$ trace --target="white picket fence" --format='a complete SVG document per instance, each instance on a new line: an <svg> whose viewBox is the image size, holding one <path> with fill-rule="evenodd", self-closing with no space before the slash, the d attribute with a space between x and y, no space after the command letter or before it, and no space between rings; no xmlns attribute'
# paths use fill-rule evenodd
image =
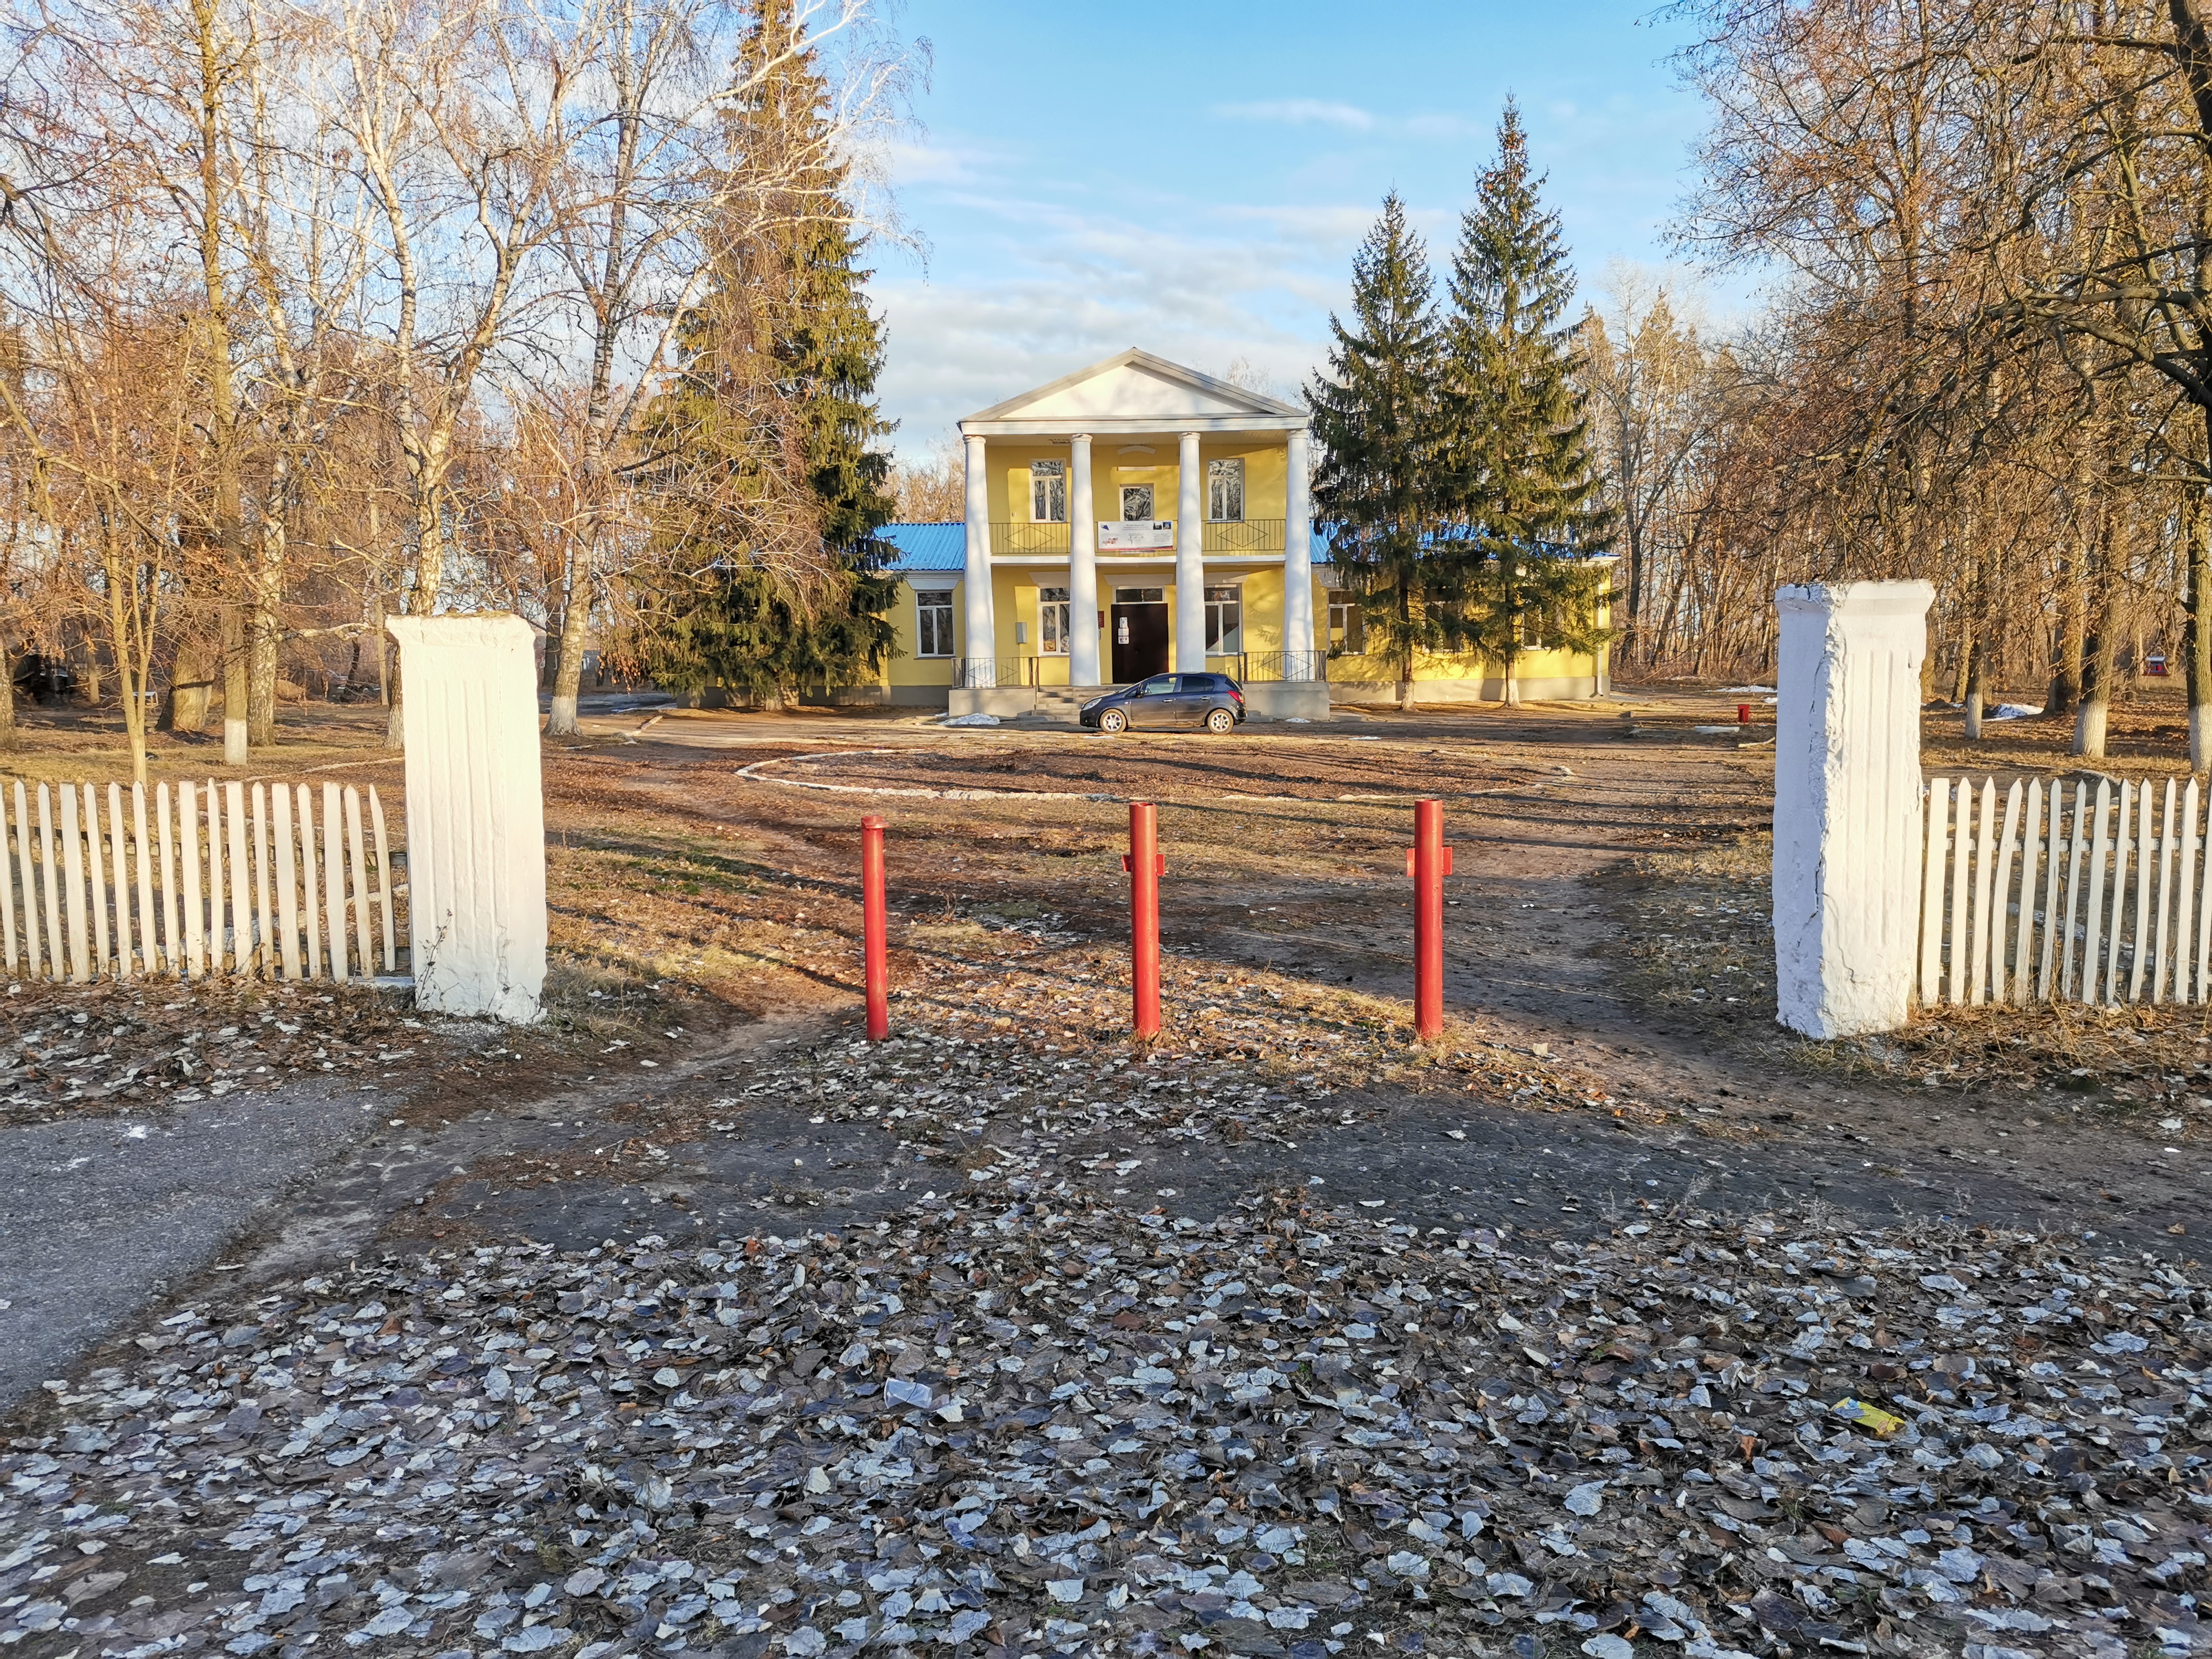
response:
<svg viewBox="0 0 2212 1659"><path fill-rule="evenodd" d="M1918 984L1922 1006L2045 1001L2188 1003L2212 1002L2212 908L2203 888L2212 876L2203 795L2197 781L2034 779L2009 784L1936 778L1927 784Z"/></svg>
<svg viewBox="0 0 2212 1659"><path fill-rule="evenodd" d="M312 785L218 783L140 786L37 783L16 781L0 794L7 870L0 877L0 945L9 975L76 981L156 975L197 978L222 974L340 981L392 972L396 965L392 857L379 793L329 782L320 785L320 817Z"/></svg>

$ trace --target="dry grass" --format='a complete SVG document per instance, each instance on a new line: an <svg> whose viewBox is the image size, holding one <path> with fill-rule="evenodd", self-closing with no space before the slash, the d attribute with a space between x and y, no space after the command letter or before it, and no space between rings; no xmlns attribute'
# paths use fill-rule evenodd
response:
<svg viewBox="0 0 2212 1659"><path fill-rule="evenodd" d="M2051 1087L2124 1116L2154 1117L2167 1138L2184 1133L2212 1133L2212 1007L2050 1006L1944 1008L1917 1011L1904 1031L1824 1045L1796 1038L1775 1024L1770 837L1747 836L1731 847L1640 856L1611 880L1628 923L1614 951L1632 995L1674 1030L1829 1075L1875 1077L1930 1089L2026 1093Z"/></svg>

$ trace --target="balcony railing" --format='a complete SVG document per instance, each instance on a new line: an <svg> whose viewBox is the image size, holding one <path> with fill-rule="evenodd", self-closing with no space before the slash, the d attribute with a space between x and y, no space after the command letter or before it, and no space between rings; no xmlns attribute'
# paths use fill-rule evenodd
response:
<svg viewBox="0 0 2212 1659"><path fill-rule="evenodd" d="M1204 555L1279 554L1285 550L1285 520L1251 520L1234 522L1208 522L1204 525L1200 547ZM1066 523L994 522L989 527L992 555L1066 556L1071 551L1070 526ZM1167 556L1173 550L1156 550L1153 556Z"/></svg>
<svg viewBox="0 0 2212 1659"><path fill-rule="evenodd" d="M1010 555L1068 555L1071 550L1070 528L1066 522L1003 522L989 526L991 551L994 556Z"/></svg>
<svg viewBox="0 0 2212 1659"><path fill-rule="evenodd" d="M1206 522L1200 544L1204 554L1254 554L1280 553L1285 550L1285 520L1251 520L1232 522Z"/></svg>

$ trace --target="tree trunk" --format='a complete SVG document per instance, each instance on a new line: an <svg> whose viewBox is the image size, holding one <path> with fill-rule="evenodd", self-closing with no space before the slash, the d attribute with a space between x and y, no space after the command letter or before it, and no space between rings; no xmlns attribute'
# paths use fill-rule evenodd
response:
<svg viewBox="0 0 2212 1659"><path fill-rule="evenodd" d="M95 708L100 706L102 700L101 673L100 665L96 654L88 650L84 676L85 692L88 706Z"/></svg>
<svg viewBox="0 0 2212 1659"><path fill-rule="evenodd" d="M249 702L245 613L237 603L225 603L222 608L222 649L225 706L224 722L224 765L245 767L249 759L247 707Z"/></svg>
<svg viewBox="0 0 2212 1659"><path fill-rule="evenodd" d="M271 514L262 526L257 561L252 573L252 611L246 625L248 651L246 684L247 741L255 748L267 748L275 745L275 718L280 670L281 621L279 614L288 535L281 520Z"/></svg>
<svg viewBox="0 0 2212 1659"><path fill-rule="evenodd" d="M160 730L196 734L204 727L208 715L216 663L216 653L204 636L189 636L179 641L173 669L170 690L159 724Z"/></svg>
<svg viewBox="0 0 2212 1659"><path fill-rule="evenodd" d="M18 655L11 647L0 646L0 750L14 750L18 745L20 738L16 723L14 674Z"/></svg>
<svg viewBox="0 0 2212 1659"><path fill-rule="evenodd" d="M590 551L580 536L571 539L565 576L562 615L557 645L550 714L545 728L547 736L573 736L578 734L577 713L591 602Z"/></svg>
<svg viewBox="0 0 2212 1659"><path fill-rule="evenodd" d="M2189 751L2191 769L2198 775L2212 770L2212 544L2208 544L2208 534L2212 534L2212 514L2207 512L2204 485L2193 483L2185 488L2182 504L2182 529L2185 542L2185 586L2183 647L2189 714ZM2212 417L2208 417L2208 435L2212 435Z"/></svg>
<svg viewBox="0 0 2212 1659"><path fill-rule="evenodd" d="M1981 739L1984 693L1984 655L1983 645L1978 634L1969 645L1966 655L1966 672L1965 697L1965 736L1969 742Z"/></svg>
<svg viewBox="0 0 2212 1659"><path fill-rule="evenodd" d="M2062 612L2052 672L2045 698L2045 714L2054 717L2075 713L2082 690L2087 628L2089 570L2089 532L2086 522L2077 525L2072 545L2063 557L2061 580Z"/></svg>
<svg viewBox="0 0 2212 1659"><path fill-rule="evenodd" d="M1398 688L1398 704L1401 711L1410 714L1415 711L1413 659L1414 654L1411 626L1411 599L1408 585L1401 580L1397 589L1400 629L1400 678Z"/></svg>
<svg viewBox="0 0 2212 1659"><path fill-rule="evenodd" d="M389 672L392 641L386 627L386 613L383 593L380 586L373 594L372 620L375 643L375 662L380 704L388 708L392 702Z"/></svg>
<svg viewBox="0 0 2212 1659"><path fill-rule="evenodd" d="M2105 618L2100 618L2099 630L2086 638L2081 662L2081 697L2071 751L2079 757L2099 759L2105 757L2111 687L2110 644Z"/></svg>

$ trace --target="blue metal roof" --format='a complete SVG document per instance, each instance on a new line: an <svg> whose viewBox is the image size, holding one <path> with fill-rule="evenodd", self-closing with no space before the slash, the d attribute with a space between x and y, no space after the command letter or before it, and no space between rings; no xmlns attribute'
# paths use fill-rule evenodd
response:
<svg viewBox="0 0 2212 1659"><path fill-rule="evenodd" d="M890 523L880 527L876 534L898 550L890 568L896 574L958 573L964 569L965 528L961 521Z"/></svg>
<svg viewBox="0 0 2212 1659"><path fill-rule="evenodd" d="M961 521L896 522L880 526L876 534L897 550L890 569L896 574L957 574L964 570L965 527ZM1327 535L1316 526L1313 536L1313 558L1316 563L1327 562L1329 550Z"/></svg>

